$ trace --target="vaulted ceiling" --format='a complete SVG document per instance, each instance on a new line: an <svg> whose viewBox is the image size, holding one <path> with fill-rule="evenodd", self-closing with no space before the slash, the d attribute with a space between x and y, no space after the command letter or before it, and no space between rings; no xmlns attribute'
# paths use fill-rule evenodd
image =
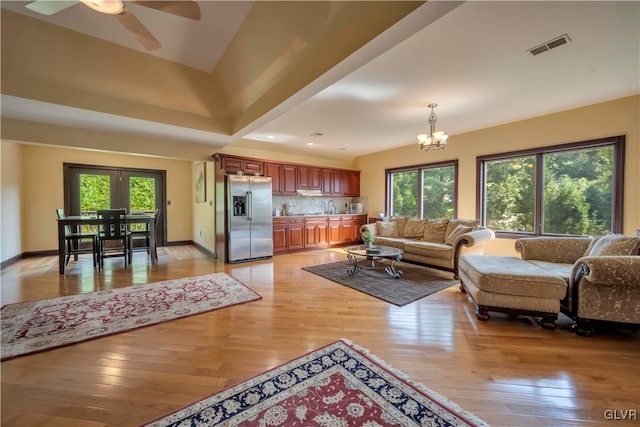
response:
<svg viewBox="0 0 640 427"><path fill-rule="evenodd" d="M24 0L2 3L2 138L149 154L197 157L228 144L279 150L308 150L307 143L322 156L354 156L414 143L416 134L426 130L427 104L437 102L438 127L455 134L625 96L640 93L640 2L405 2L396 1L332 2L317 1L285 2L200 2L201 20L194 21L126 2L127 6L163 45L149 52L111 16L98 13L78 3L49 17L26 10ZM570 43L536 56L527 53L527 49L567 33Z"/></svg>

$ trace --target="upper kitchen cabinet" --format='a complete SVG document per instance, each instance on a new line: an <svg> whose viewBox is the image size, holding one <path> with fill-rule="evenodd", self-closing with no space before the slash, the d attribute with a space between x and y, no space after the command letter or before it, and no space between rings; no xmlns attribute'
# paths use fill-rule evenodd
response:
<svg viewBox="0 0 640 427"><path fill-rule="evenodd" d="M247 175L264 175L272 178L272 194L277 195L296 195L298 190L311 190L318 191L327 196L337 196L360 197L360 172L355 170L323 168L309 165L290 163L281 163L237 156L230 156L217 153L212 156L215 160L220 162L220 168L225 170L226 174L234 174L241 172Z"/></svg>
<svg viewBox="0 0 640 427"><path fill-rule="evenodd" d="M297 176L297 188L307 190L322 190L321 172L321 168L317 167L314 167L298 165Z"/></svg>
<svg viewBox="0 0 640 427"><path fill-rule="evenodd" d="M272 178L272 193L275 195L295 195L296 191L298 167L295 165L275 163L265 162L264 165L264 175Z"/></svg>
<svg viewBox="0 0 640 427"><path fill-rule="evenodd" d="M326 195L333 195L355 197L360 197L360 172L357 171L326 169L322 169L321 175L322 179L322 192Z"/></svg>
<svg viewBox="0 0 640 427"><path fill-rule="evenodd" d="M344 196L360 197L360 171L347 171L344 175Z"/></svg>
<svg viewBox="0 0 640 427"><path fill-rule="evenodd" d="M221 166L227 173L236 173L241 172L248 175L264 175L264 162L257 160L245 158L225 156L220 156Z"/></svg>

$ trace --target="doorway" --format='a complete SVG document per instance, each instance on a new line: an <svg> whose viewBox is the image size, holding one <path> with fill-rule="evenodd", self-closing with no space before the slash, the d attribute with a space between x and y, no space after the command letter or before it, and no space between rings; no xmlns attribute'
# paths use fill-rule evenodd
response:
<svg viewBox="0 0 640 427"><path fill-rule="evenodd" d="M166 170L155 170L99 166L63 163L64 177L64 208L67 215L95 215L98 209L125 209L129 212L141 212L153 214L157 209L161 209L163 213L157 236L156 244L160 246L166 245Z"/></svg>

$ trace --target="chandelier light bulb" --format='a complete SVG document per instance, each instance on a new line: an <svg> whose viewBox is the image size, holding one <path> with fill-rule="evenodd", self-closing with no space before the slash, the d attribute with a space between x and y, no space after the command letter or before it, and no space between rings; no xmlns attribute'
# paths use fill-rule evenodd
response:
<svg viewBox="0 0 640 427"><path fill-rule="evenodd" d="M428 106L431 110L428 118L429 126L429 134L421 134L417 136L421 149L425 151L439 149L444 149L448 138L444 131L435 131L435 125L438 117L434 114L434 109L438 104L433 103Z"/></svg>

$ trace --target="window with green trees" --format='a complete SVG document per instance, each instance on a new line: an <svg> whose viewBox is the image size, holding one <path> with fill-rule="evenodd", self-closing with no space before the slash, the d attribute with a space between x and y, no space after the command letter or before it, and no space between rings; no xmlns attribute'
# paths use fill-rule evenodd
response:
<svg viewBox="0 0 640 427"><path fill-rule="evenodd" d="M534 234L539 235L591 235L612 232L622 232L622 212L624 145L624 137L614 137L604 139L526 151L488 156L478 158L480 194L480 215L485 226L497 232Z"/></svg>
<svg viewBox="0 0 640 427"><path fill-rule="evenodd" d="M456 207L456 191L457 161L386 170L388 186L387 203L387 210L390 216L403 216L434 219L455 217Z"/></svg>

